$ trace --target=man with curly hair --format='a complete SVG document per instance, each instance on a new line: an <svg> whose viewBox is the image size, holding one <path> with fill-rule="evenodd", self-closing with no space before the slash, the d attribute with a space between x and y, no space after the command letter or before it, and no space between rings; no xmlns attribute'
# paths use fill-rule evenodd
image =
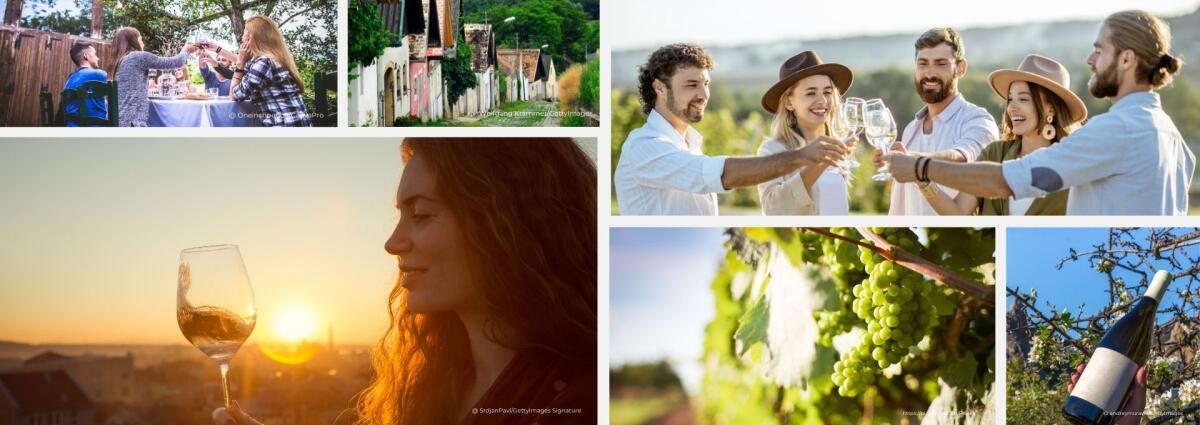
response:
<svg viewBox="0 0 1200 425"><path fill-rule="evenodd" d="M620 212L624 215L717 215L717 194L738 187L753 186L789 173L801 167L823 163L833 166L850 153L851 148L838 139L824 136L800 149L759 157L705 156L700 149L704 138L690 125L702 120L709 96L710 72L715 62L706 50L693 44L672 44L657 49L639 69L638 86L640 102L648 120L643 126L631 132L624 143L615 172L615 186Z"/></svg>

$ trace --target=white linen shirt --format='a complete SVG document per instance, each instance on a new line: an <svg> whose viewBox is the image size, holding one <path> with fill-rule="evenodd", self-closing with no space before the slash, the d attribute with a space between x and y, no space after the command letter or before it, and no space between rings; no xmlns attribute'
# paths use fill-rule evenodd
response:
<svg viewBox="0 0 1200 425"><path fill-rule="evenodd" d="M758 185L758 191L764 215L848 215L848 191L845 177L841 175L833 168L826 168L813 185L810 192L806 190L799 169ZM758 148L757 155L761 157L781 153L788 150L784 143L776 139L769 139Z"/></svg>
<svg viewBox="0 0 1200 425"><path fill-rule="evenodd" d="M1016 198L1042 196L1049 192L1070 188L1066 211L1067 215L1186 215L1188 208L1188 192L1195 168L1195 157L1170 118L1162 109L1158 93L1136 92L1127 95L1112 105L1108 112L1093 117L1083 126L1057 143L1016 160L1002 163L1003 176Z"/></svg>
<svg viewBox="0 0 1200 425"><path fill-rule="evenodd" d="M996 140L999 132L996 123L987 110L966 101L960 92L946 108L933 119L933 131L928 134L922 134L923 121L928 112L928 104L917 112L914 119L903 130L901 143L910 151L914 151L914 141L922 140L922 145L917 152L928 153L952 149L962 154L968 162L972 162L986 145ZM903 183L893 182L890 200L889 215L938 215L924 198L915 183Z"/></svg>
<svg viewBox="0 0 1200 425"><path fill-rule="evenodd" d="M631 132L625 140L614 174L614 182L620 215L718 215L717 193L726 192L721 181L726 156L705 156L700 149L704 138L690 125L685 136L676 131L658 112L652 110L643 126Z"/></svg>

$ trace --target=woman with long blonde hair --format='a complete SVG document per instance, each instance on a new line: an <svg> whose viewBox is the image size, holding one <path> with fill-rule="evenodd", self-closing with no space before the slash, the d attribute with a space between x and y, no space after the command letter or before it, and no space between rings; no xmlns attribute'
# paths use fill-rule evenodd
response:
<svg viewBox="0 0 1200 425"><path fill-rule="evenodd" d="M219 55L237 63L237 67L230 85L230 99L237 101L252 101L260 111L263 126L313 126L312 122L303 100L304 84L293 57L276 23L269 16L253 16L246 21L238 54L223 49L214 43L206 43L205 47Z"/></svg>
<svg viewBox="0 0 1200 425"><path fill-rule="evenodd" d="M117 84L119 112L119 127L147 127L149 114L149 88L147 82L150 70L179 68L184 66L190 54L199 50L194 44L186 44L178 55L171 57L161 57L145 51L141 33L135 27L121 27L114 36L113 45L117 60L114 66L114 72L109 73Z"/></svg>
<svg viewBox="0 0 1200 425"><path fill-rule="evenodd" d="M592 160L571 139L407 139L402 143L403 174L395 197L400 220L384 248L397 259L399 276L388 297L389 326L373 353L373 382L356 400L359 425L393 425L597 423L597 226L596 169ZM256 424L235 405L227 414L221 408L214 412L215 423ZM520 412L491 409L528 409Z"/></svg>
<svg viewBox="0 0 1200 425"><path fill-rule="evenodd" d="M781 66L779 81L764 94L762 101L763 108L774 114L773 135L758 148L757 156L767 156L790 150L802 149L817 137L834 135L831 127L840 112L840 95L848 90L854 78L851 70L843 65L834 63L823 63L814 51L804 51L790 58ZM846 178L822 163L801 168L796 171L757 185L764 214L769 215L845 215L849 213Z"/></svg>

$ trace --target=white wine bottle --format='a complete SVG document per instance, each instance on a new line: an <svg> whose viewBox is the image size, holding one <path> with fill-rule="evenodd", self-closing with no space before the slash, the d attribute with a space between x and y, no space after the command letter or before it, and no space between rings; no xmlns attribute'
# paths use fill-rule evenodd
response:
<svg viewBox="0 0 1200 425"><path fill-rule="evenodd" d="M1170 272L1159 270L1155 275L1145 294L1139 299L1132 309L1123 316L1105 333L1061 411L1074 424L1112 424L1118 417L1118 411L1128 398L1128 394L1138 368L1145 364L1149 356L1159 302L1171 280Z"/></svg>

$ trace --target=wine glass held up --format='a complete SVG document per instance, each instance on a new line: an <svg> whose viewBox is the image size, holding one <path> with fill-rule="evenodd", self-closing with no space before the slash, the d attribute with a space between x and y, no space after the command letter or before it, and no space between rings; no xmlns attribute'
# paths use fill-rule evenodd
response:
<svg viewBox="0 0 1200 425"><path fill-rule="evenodd" d="M854 97L848 97L843 102L839 116L837 131L841 134L841 137L848 139L856 139L862 130L864 125L863 110L866 101L860 98ZM854 169L859 167L860 163L855 159L852 152L845 162L847 169Z"/></svg>
<svg viewBox="0 0 1200 425"><path fill-rule="evenodd" d="M177 320L182 333L191 343L216 362L220 370L225 405L229 407L230 399L228 381L229 364L237 351L252 332L256 322L256 313L253 291L237 245L213 245L186 249L181 252L180 259L177 298Z"/></svg>
<svg viewBox="0 0 1200 425"><path fill-rule="evenodd" d="M864 106L864 124L866 135L871 144L877 148L883 154L887 154L891 144L895 141L897 134L897 128L892 114L880 99L873 99ZM872 177L874 181L885 181L891 178L887 168L881 168L877 174Z"/></svg>

